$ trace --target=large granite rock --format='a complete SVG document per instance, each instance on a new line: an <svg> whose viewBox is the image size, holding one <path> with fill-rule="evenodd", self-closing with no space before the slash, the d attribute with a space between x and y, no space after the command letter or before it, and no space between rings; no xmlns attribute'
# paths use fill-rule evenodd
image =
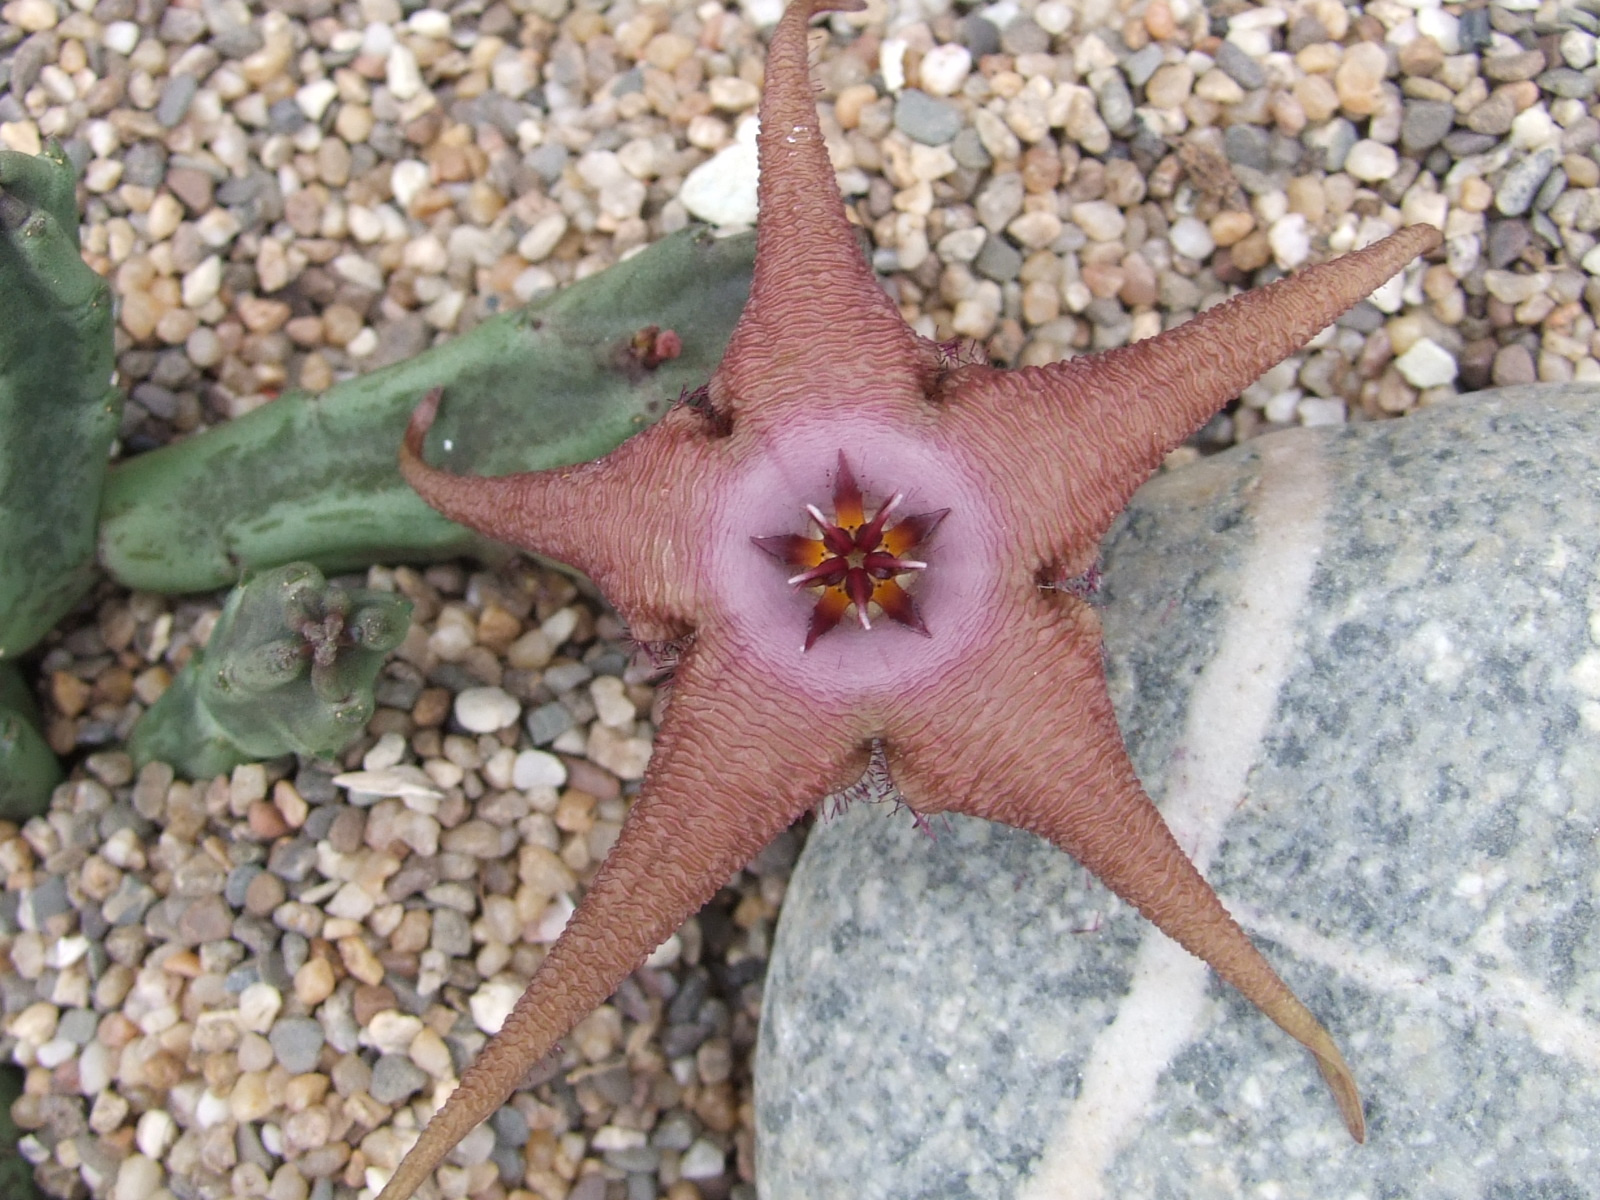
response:
<svg viewBox="0 0 1600 1200"><path fill-rule="evenodd" d="M1514 389L1389 423L1280 434L1151 482L1104 545L1104 610L1113 694L1136 767L1180 839L1269 958L1339 1039L1365 1092L1369 1144L1351 1143L1307 1054L1066 857L1028 835L966 819L935 822L932 838L890 805L861 804L815 831L788 894L769 978L757 1071L758 1183L763 1200L1204 1197L1600 1197L1600 390Z"/></svg>

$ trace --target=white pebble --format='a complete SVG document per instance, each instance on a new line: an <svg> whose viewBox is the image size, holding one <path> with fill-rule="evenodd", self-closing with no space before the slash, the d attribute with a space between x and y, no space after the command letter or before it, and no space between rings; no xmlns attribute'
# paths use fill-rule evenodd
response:
<svg viewBox="0 0 1600 1200"><path fill-rule="evenodd" d="M517 253L529 263L541 262L550 254L568 231L568 219L562 212L555 212L538 219L517 244Z"/></svg>
<svg viewBox="0 0 1600 1200"><path fill-rule="evenodd" d="M1376 183L1390 178L1398 168L1398 156L1393 147L1370 139L1361 139L1350 149L1345 162L1345 170L1351 176L1364 182Z"/></svg>
<svg viewBox="0 0 1600 1200"><path fill-rule="evenodd" d="M136 1143L141 1153L155 1160L160 1160L176 1139L177 1126L173 1116L162 1108L149 1109L139 1117L136 1129Z"/></svg>
<svg viewBox="0 0 1600 1200"><path fill-rule="evenodd" d="M465 690L456 697L454 709L456 717L463 727L474 733L492 733L514 724L521 713L521 703L499 687L479 687Z"/></svg>
<svg viewBox="0 0 1600 1200"><path fill-rule="evenodd" d="M1311 236L1307 220L1301 213L1290 213L1273 222L1268 234L1268 240L1277 264L1283 270L1291 270L1303 264L1309 256L1311 247Z"/></svg>
<svg viewBox="0 0 1600 1200"><path fill-rule="evenodd" d="M433 786L424 772L419 767L408 765L397 765L375 770L343 773L334 778L335 785L349 789L353 793L381 797L397 797L403 799L441 799L441 793Z"/></svg>
<svg viewBox="0 0 1600 1200"><path fill-rule="evenodd" d="M1199 261L1209 258L1216 246L1206 223L1192 216L1182 216L1171 225L1168 238L1174 250L1182 256Z"/></svg>
<svg viewBox="0 0 1600 1200"><path fill-rule="evenodd" d="M879 65L884 84L885 90L892 94L897 93L906 86L905 65L905 56L909 46L903 38L891 37L884 40L881 44L879 54Z"/></svg>
<svg viewBox="0 0 1600 1200"><path fill-rule="evenodd" d="M513 980L497 976L484 984L469 998L469 1007L474 1023L484 1033L492 1035L499 1031L524 989Z"/></svg>
<svg viewBox="0 0 1600 1200"><path fill-rule="evenodd" d="M966 229L956 230L944 235L938 242L938 251L941 259L948 263L968 263L974 260L982 248L988 235L986 230L980 226Z"/></svg>
<svg viewBox="0 0 1600 1200"><path fill-rule="evenodd" d="M211 255L183 276L181 290L183 305L190 309L197 309L204 306L217 297L222 280L223 266L220 256Z"/></svg>
<svg viewBox="0 0 1600 1200"><path fill-rule="evenodd" d="M382 1053L405 1053L424 1028L421 1018L389 1009L376 1013L361 1031L358 1038L361 1044L377 1049Z"/></svg>
<svg viewBox="0 0 1600 1200"><path fill-rule="evenodd" d="M353 252L348 252L334 257L332 264L335 273L348 282L373 292L380 292L384 290L384 276L378 265Z"/></svg>
<svg viewBox="0 0 1600 1200"><path fill-rule="evenodd" d="M934 47L922 59L920 70L920 81L922 89L932 95L942 97L954 96L966 81L972 65L972 56L967 47L952 43Z"/></svg>
<svg viewBox="0 0 1600 1200"><path fill-rule="evenodd" d="M1346 410L1344 402L1338 398L1306 397L1299 401L1296 412L1302 424L1308 426L1324 426L1345 424Z"/></svg>
<svg viewBox="0 0 1600 1200"><path fill-rule="evenodd" d="M517 754L512 770L512 785L520 790L538 787L559 787L565 784L567 777L567 770L562 760L555 755L540 750L525 750Z"/></svg>
<svg viewBox="0 0 1600 1200"><path fill-rule="evenodd" d="M1416 25L1418 32L1432 38L1446 55L1454 55L1460 52L1459 17L1440 7L1423 6L1416 16Z"/></svg>
<svg viewBox="0 0 1600 1200"><path fill-rule="evenodd" d="M755 144L756 124L751 119L740 123L734 142L694 169L684 180L678 198L691 215L717 226L748 226L754 224L757 216L757 156Z"/></svg>
<svg viewBox="0 0 1600 1200"><path fill-rule="evenodd" d="M117 53L125 55L131 54L138 43L140 35L140 27L132 21L114 21L107 25L102 35L102 40L107 48Z"/></svg>
<svg viewBox="0 0 1600 1200"><path fill-rule="evenodd" d="M564 892L556 896L547 906L536 923L530 939L539 944L553 944L565 929L575 910L573 902Z"/></svg>
<svg viewBox="0 0 1600 1200"><path fill-rule="evenodd" d="M1106 242L1121 238L1126 228L1126 218L1116 206L1106 201L1075 202L1071 207L1071 218L1092 241Z"/></svg>
<svg viewBox="0 0 1600 1200"><path fill-rule="evenodd" d="M357 883L351 882L343 884L332 898L326 902L325 911L329 916L357 921L363 921L377 907L375 898Z"/></svg>
<svg viewBox="0 0 1600 1200"><path fill-rule="evenodd" d="M397 42L389 52L386 65L386 83L391 93L401 101L410 100L419 94L424 86L422 77L414 51L404 44Z"/></svg>
<svg viewBox="0 0 1600 1200"><path fill-rule="evenodd" d="M295 94L296 104L310 121L319 122L332 102L338 95L337 83L329 79L320 79L304 85Z"/></svg>
<svg viewBox="0 0 1600 1200"><path fill-rule="evenodd" d="M116 1181L110 1193L111 1200L148 1200L164 1182L164 1172L159 1162L143 1154L134 1154L123 1160L117 1172Z"/></svg>
<svg viewBox="0 0 1600 1200"><path fill-rule="evenodd" d="M268 983L258 982L246 986L239 996L238 1023L244 1030L264 1034L270 1030L283 1003L282 995Z"/></svg>
<svg viewBox="0 0 1600 1200"><path fill-rule="evenodd" d="M1439 386L1453 382L1457 376L1457 362L1444 348L1425 336L1417 340L1406 352L1395 359L1394 365L1406 381L1415 387L1424 388Z"/></svg>
<svg viewBox="0 0 1600 1200"><path fill-rule="evenodd" d="M623 681L615 676L600 676L591 682L590 691L599 720L605 725L630 731L636 716L636 708L632 701L627 697Z"/></svg>
<svg viewBox="0 0 1600 1200"><path fill-rule="evenodd" d="M58 970L67 968L75 964L86 955L90 947L89 939L81 935L72 935L56 939L47 945L44 957L45 966Z"/></svg>
<svg viewBox="0 0 1600 1200"><path fill-rule="evenodd" d="M1543 105L1535 105L1522 111L1513 119L1510 140L1513 146L1523 151L1535 151L1548 146L1559 146L1560 132L1551 116Z"/></svg>
<svg viewBox="0 0 1600 1200"><path fill-rule="evenodd" d="M1560 52L1568 67L1578 70L1584 70L1595 63L1597 39L1594 35L1581 30L1573 29L1563 33L1559 43Z"/></svg>
<svg viewBox="0 0 1600 1200"><path fill-rule="evenodd" d="M417 35L437 40L445 40L451 36L451 19L449 13L433 8L422 8L412 14L407 21L408 28Z"/></svg>
<svg viewBox="0 0 1600 1200"><path fill-rule="evenodd" d="M407 209L418 194L428 186L431 178L431 172L427 164L415 159L403 159L392 167L390 185L395 199L402 209Z"/></svg>
<svg viewBox="0 0 1600 1200"><path fill-rule="evenodd" d="M406 748L406 739L396 731L388 731L365 754L362 761L363 770L374 771L387 769L398 765L403 758Z"/></svg>
<svg viewBox="0 0 1600 1200"><path fill-rule="evenodd" d="M680 1163L679 1174L685 1179L691 1180L717 1177L723 1174L726 1168L726 1154L710 1142L702 1138L696 1140L685 1153Z"/></svg>

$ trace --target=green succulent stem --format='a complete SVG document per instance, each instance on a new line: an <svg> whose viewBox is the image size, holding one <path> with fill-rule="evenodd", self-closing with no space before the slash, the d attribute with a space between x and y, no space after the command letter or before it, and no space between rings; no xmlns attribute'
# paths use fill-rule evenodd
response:
<svg viewBox="0 0 1600 1200"><path fill-rule="evenodd" d="M41 731L38 706L14 663L0 661L0 819L19 822L46 812L54 787L63 780L62 768Z"/></svg>
<svg viewBox="0 0 1600 1200"><path fill-rule="evenodd" d="M337 752L364 728L374 709L373 684L386 656L406 635L411 607L409 600L386 592L334 586L310 563L293 563L260 574L231 591L207 645L186 664L163 695L136 723L128 744L136 762L165 761L190 778L210 778L244 762L274 758L290 752L313 756Z"/></svg>
<svg viewBox="0 0 1600 1200"><path fill-rule="evenodd" d="M337 385L320 395L290 394L198 437L126 461L111 472L101 512L100 562L121 584L138 589L180 593L224 586L248 572L299 560L336 572L382 562L422 561L469 555L492 560L506 552L430 510L401 480L394 459L411 411L430 388L443 386L451 402L430 436L429 461L456 471L489 475L560 466L597 458L662 415L681 394L702 385L714 370L747 295L755 245L751 234L718 240L702 230L685 230L548 298L484 322L471 332L404 362Z"/></svg>
<svg viewBox="0 0 1600 1200"><path fill-rule="evenodd" d="M79 252L75 172L59 146L52 145L40 156L0 150L0 660L16 657L37 642L83 595L93 578L96 520L109 451L120 422L121 394L114 388L113 307L109 284L85 264Z"/></svg>

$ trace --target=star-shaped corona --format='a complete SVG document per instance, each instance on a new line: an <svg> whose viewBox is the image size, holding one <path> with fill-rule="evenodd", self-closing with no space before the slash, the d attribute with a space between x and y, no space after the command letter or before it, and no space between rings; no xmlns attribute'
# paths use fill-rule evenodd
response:
<svg viewBox="0 0 1600 1200"><path fill-rule="evenodd" d="M1333 1038L1266 961L1177 844L1129 763L1105 684L1098 618L1083 597L1055 583L1087 574L1106 528L1163 457L1252 381L1441 239L1434 228L1414 225L1364 249L1223 303L1163 335L1099 355L1007 372L954 356L907 325L863 258L835 184L807 69L807 21L825 4L794 0L772 36L760 117L758 246L749 302L701 402L675 406L656 424L592 464L497 478L463 478L427 465L424 442L441 397L430 394L414 414L400 455L403 474L432 506L490 536L572 564L591 576L640 641L684 645L647 772L618 840L520 1000L384 1187L379 1200L405 1200L464 1135L501 1105L541 1058L768 841L822 798L859 780L877 744L897 789L916 813L959 812L1007 823L1050 840L1229 983L1314 1056L1352 1138L1364 1138L1364 1115L1354 1078ZM841 447L865 488L842 488ZM810 504L817 537L800 529Z"/></svg>
<svg viewBox="0 0 1600 1200"><path fill-rule="evenodd" d="M781 534L752 537L754 543L785 565L800 569L786 580L790 585L818 592L802 649L809 650L819 637L835 628L853 605L861 629L870 630L873 616L881 614L925 636L930 635L911 594L900 583L901 578L927 569L928 562L905 557L927 540L949 510L920 513L903 517L895 516L906 495L897 491L868 519L865 498L841 449L833 492L833 517L826 516L814 503L805 507L819 535Z"/></svg>

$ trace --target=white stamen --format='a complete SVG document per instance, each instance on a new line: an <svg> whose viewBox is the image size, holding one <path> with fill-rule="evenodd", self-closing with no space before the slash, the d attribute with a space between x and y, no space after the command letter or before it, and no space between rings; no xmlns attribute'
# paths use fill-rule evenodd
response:
<svg viewBox="0 0 1600 1200"><path fill-rule="evenodd" d="M928 565L926 562L914 560L896 560L896 566L897 570L909 571L925 569Z"/></svg>
<svg viewBox="0 0 1600 1200"><path fill-rule="evenodd" d="M879 520L891 513L900 505L904 498L904 492L897 492L879 511L874 519Z"/></svg>
<svg viewBox="0 0 1600 1200"><path fill-rule="evenodd" d="M805 509L819 527L819 529L825 530L829 528L831 524L824 516L820 510L813 504L808 504Z"/></svg>

